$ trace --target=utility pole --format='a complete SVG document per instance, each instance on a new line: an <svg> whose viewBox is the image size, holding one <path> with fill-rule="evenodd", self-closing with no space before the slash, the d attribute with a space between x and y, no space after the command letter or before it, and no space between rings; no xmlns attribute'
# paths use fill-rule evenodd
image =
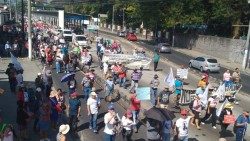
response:
<svg viewBox="0 0 250 141"><path fill-rule="evenodd" d="M248 31L246 43L244 54L243 62L242 65L242 69L246 69L248 65L249 57L249 52L250 48L249 44L250 38L250 20L249 22Z"/></svg>
<svg viewBox="0 0 250 141"><path fill-rule="evenodd" d="M123 29L124 31L125 23L125 18L124 7L123 10L123 23L122 21L123 25Z"/></svg>
<svg viewBox="0 0 250 141"><path fill-rule="evenodd" d="M113 4L112 18L112 33L114 30L114 9L115 9Z"/></svg>
<svg viewBox="0 0 250 141"><path fill-rule="evenodd" d="M247 68L249 59L249 52L250 48L249 44L250 40L250 19L249 21L248 32L247 37L246 44L245 48L243 61L242 66L242 68L243 70ZM248 4L250 4L250 0L248 0Z"/></svg>
<svg viewBox="0 0 250 141"><path fill-rule="evenodd" d="M12 20L12 13L11 0L9 0L9 4L10 16L10 20Z"/></svg>
<svg viewBox="0 0 250 141"><path fill-rule="evenodd" d="M31 29L31 25L32 27L31 22L31 0L26 1L28 2L28 57L30 61L32 58L32 44Z"/></svg>

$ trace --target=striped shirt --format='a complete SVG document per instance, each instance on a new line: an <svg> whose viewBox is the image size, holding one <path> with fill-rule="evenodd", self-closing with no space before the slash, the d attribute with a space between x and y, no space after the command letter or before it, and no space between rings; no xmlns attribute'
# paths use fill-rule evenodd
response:
<svg viewBox="0 0 250 141"><path fill-rule="evenodd" d="M142 75L142 73L138 72L133 72L131 75L131 79L134 80L140 80Z"/></svg>

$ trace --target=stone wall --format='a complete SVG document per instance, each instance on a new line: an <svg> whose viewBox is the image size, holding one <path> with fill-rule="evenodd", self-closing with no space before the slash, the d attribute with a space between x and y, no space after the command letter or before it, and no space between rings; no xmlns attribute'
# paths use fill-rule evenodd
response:
<svg viewBox="0 0 250 141"><path fill-rule="evenodd" d="M175 35L175 46L179 47L192 49L214 57L228 60L229 61L237 63L242 63L243 58L244 54L244 51L246 40L236 39L234 39L219 37L214 36L198 35L182 34L179 34Z"/></svg>

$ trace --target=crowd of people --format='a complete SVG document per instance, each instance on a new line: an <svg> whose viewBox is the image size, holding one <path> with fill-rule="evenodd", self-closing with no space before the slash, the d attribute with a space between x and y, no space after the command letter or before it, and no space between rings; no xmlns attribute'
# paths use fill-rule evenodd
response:
<svg viewBox="0 0 250 141"><path fill-rule="evenodd" d="M5 73L8 75L11 92L17 96L17 115L16 120L18 127L18 132L16 132L11 125L6 125L0 117L0 138L4 141L12 141L15 135L22 140L26 140L30 137L27 128L31 121L33 121L33 131L39 133L39 137L41 141L46 141L50 140L49 133L50 129L55 130L59 129L56 138L57 141L65 141L69 138L66 134L70 131L74 134L78 132L78 122L81 117L81 105L84 103L79 100L78 88L75 73L78 68L82 70L84 75L81 84L88 116L89 116L89 129L95 133L99 132L97 126L97 117L99 113L101 103L99 93L95 88L97 77L94 69L92 69L93 57L88 49L77 46L70 47L64 40L62 36L53 34L50 30L37 30L33 34L33 44L35 52L37 53L35 57L40 58L41 62L44 66L44 69L38 73L35 81L35 86L29 86L23 82L23 72L28 70L19 69L15 68L14 64L10 63ZM234 96L228 97L218 115L218 105L219 101L216 92L211 94L206 104L202 101L205 89L209 84L208 78L209 74L206 72L198 83L194 99L189 105L189 109L180 107L180 100L182 95L184 81L177 75L175 79L174 89L167 86L160 92L160 82L159 77L156 73L148 85L150 88L150 103L155 107L169 109L170 99L170 95L174 94L175 99L174 103L176 109L180 109L180 117L175 122L171 120L167 120L159 122L153 119L147 119L146 125L147 129L147 137L148 141L168 141L173 140L188 141L188 135L189 123L195 126L198 130L202 129L201 124L206 124L211 123L207 120L211 117L212 128L216 129L217 116L221 126L221 138L227 130L228 125L233 124L235 127L236 141L241 141L244 137L247 128L247 124L250 123L249 112L246 110L237 118L235 123L227 122L225 115L233 115L232 109L235 100ZM117 115L115 104L108 100L108 111L104 116L104 138L99 140L110 141L115 141L116 135L122 133L123 141L131 141L133 134L138 132L139 126L139 115L141 108L141 102L137 97L136 91L143 76L143 68L137 68L132 71L128 80L128 69L123 62L116 62L111 64L107 61L103 61L103 57L104 53L121 53L121 47L117 41L111 43L107 40L99 38L96 43L96 47L99 66L103 73L104 85L105 96L113 95L116 83L123 89L127 89L129 94L129 106L121 118ZM236 69L231 77L229 70L223 74L223 79L226 89L230 89L234 86L239 87L240 79L239 69ZM68 88L67 95L59 88L55 90L53 81L52 70L54 64L56 73L65 73L65 80L62 81L67 83ZM156 71L160 57L156 51L153 58L154 64L154 71ZM132 54L145 56L145 52L136 50ZM11 46L6 43L6 51L15 53ZM205 117L201 118L202 109L206 111ZM130 87L129 87L127 81L130 80ZM68 119L65 111L68 110ZM65 100L69 97L69 101Z"/></svg>

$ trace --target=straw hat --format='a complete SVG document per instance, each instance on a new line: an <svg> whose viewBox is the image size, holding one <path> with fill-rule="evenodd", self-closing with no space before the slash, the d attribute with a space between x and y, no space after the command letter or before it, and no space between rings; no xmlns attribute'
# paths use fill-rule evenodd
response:
<svg viewBox="0 0 250 141"><path fill-rule="evenodd" d="M62 124L59 128L59 132L63 134L67 134L69 131L70 130L70 126L67 124Z"/></svg>

